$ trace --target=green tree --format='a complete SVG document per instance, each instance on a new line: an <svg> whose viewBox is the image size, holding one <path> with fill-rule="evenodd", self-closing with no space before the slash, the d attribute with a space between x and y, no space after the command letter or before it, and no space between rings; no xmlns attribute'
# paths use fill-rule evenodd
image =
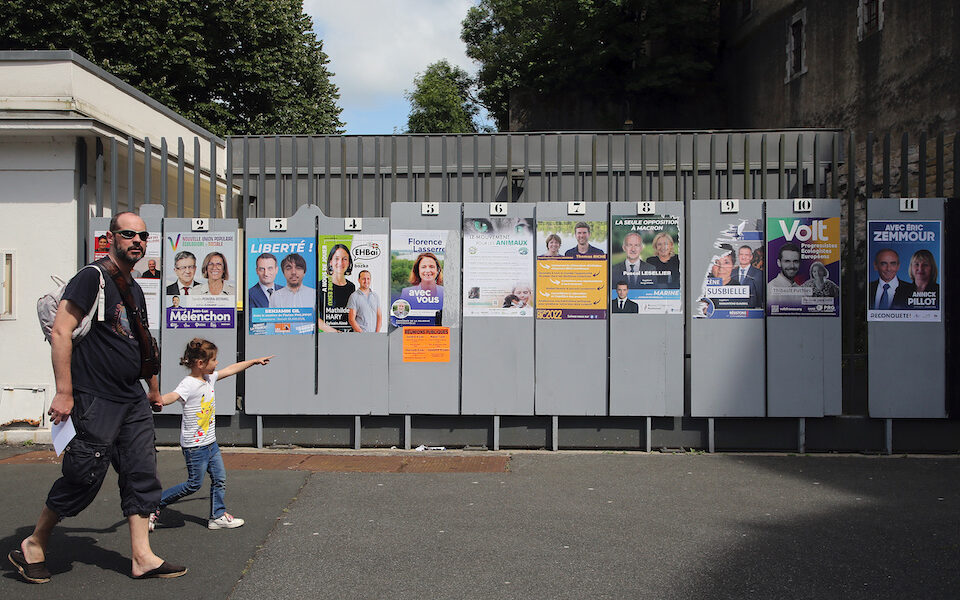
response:
<svg viewBox="0 0 960 600"><path fill-rule="evenodd" d="M312 21L303 11L302 0L231 0L227 3L202 0L4 0L0 5L0 50L41 49L72 50L200 125L219 135L282 133L337 133L341 128L338 88L330 81L329 60L312 31Z"/></svg>
<svg viewBox="0 0 960 600"><path fill-rule="evenodd" d="M468 13L462 24L461 36L467 47L467 54L479 63L479 99L502 130L508 127L512 102L525 98L548 102L560 98L600 99L625 106L627 115L652 101L667 104L679 97L693 98L703 94L705 85L710 85L716 61L718 29L717 18L718 0L481 0Z"/></svg>
<svg viewBox="0 0 960 600"><path fill-rule="evenodd" d="M412 106L408 116L407 133L473 133L479 130L475 119L479 112L479 107L472 94L474 82L467 72L445 60L440 60L428 66L424 72L417 75L414 80L414 89L404 94Z"/></svg>

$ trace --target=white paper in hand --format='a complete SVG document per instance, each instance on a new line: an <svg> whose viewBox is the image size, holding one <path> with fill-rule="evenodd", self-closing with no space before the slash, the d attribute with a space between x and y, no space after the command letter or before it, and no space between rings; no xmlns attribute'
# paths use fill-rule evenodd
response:
<svg viewBox="0 0 960 600"><path fill-rule="evenodd" d="M64 449L75 436L76 431L72 422L72 418L68 416L67 418L62 420L59 424L52 425L51 430L51 437L57 457L61 455Z"/></svg>

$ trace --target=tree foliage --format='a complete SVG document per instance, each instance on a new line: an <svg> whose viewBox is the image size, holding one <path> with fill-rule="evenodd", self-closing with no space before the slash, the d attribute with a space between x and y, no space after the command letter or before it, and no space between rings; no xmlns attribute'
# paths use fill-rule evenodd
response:
<svg viewBox="0 0 960 600"><path fill-rule="evenodd" d="M42 49L72 50L200 125L219 135L282 133L335 133L341 129L338 91L327 68L329 60L312 31L312 21L303 11L302 0L231 0L225 3L208 0L4 0L0 5L0 50Z"/></svg>
<svg viewBox="0 0 960 600"><path fill-rule="evenodd" d="M405 94L411 105L407 128L407 133L474 133L478 131L476 117L480 111L472 92L474 82L467 72L445 60L440 60L430 65L414 79L414 89Z"/></svg>
<svg viewBox="0 0 960 600"><path fill-rule="evenodd" d="M479 63L479 100L490 112L502 130L509 122L510 97L518 92L541 98L563 95L605 97L624 102L699 93L698 88L710 77L716 61L717 17L718 0L481 0L468 13L462 24L461 36L467 47L467 54Z"/></svg>

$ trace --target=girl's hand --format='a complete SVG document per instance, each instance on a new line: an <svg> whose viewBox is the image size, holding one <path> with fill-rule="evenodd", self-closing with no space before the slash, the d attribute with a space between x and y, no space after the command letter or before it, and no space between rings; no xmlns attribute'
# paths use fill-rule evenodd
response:
<svg viewBox="0 0 960 600"><path fill-rule="evenodd" d="M262 357L254 360L255 363L260 365L264 365L268 364L271 359L276 355L270 355L272 356Z"/></svg>

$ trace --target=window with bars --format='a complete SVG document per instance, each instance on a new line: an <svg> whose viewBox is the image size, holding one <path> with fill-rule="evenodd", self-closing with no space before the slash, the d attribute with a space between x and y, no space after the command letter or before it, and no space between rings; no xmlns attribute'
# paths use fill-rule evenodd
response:
<svg viewBox="0 0 960 600"><path fill-rule="evenodd" d="M785 83L788 83L794 79L806 73L806 47L805 43L806 29L806 10L803 9L792 16L787 22L786 39L786 50Z"/></svg>
<svg viewBox="0 0 960 600"><path fill-rule="evenodd" d="M873 33L880 31L883 27L884 11L884 0L859 0L858 5L858 40L861 41L866 37Z"/></svg>

